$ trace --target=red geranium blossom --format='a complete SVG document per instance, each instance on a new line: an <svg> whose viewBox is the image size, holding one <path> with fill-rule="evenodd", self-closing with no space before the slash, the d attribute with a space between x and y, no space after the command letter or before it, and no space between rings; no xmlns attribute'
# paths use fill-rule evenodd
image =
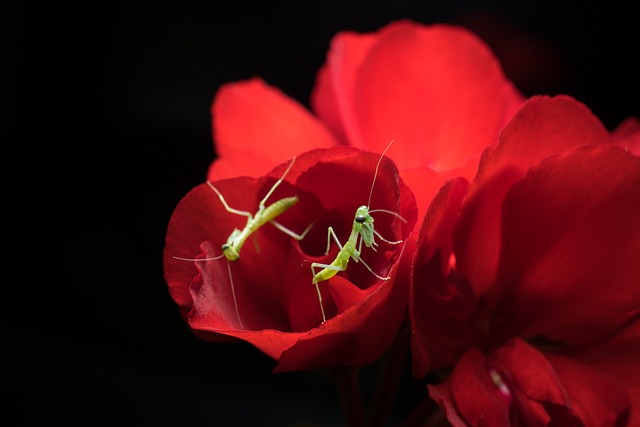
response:
<svg viewBox="0 0 640 427"><path fill-rule="evenodd" d="M446 179L452 176L473 177L481 150L497 141L498 132L521 104L524 98L505 77L498 61L484 42L464 28L446 25L427 26L403 19L390 24L373 33L340 32L333 38L325 65L319 71L311 99L312 112L258 78L224 85L218 92L212 105L213 133L218 158L210 168L208 178L214 180L241 175L260 176L286 159L312 148L346 145L380 153L393 139L394 145L388 154L396 163L405 182L419 197L417 201L420 214L424 213L431 199Z"/></svg>
<svg viewBox="0 0 640 427"><path fill-rule="evenodd" d="M453 370L444 381L429 386L430 395L442 406L453 426L557 425L588 426L640 425L640 226L640 160L619 135L611 137L597 118L583 105L568 96L550 97L538 96L528 100L501 133L500 143L484 152L477 175L471 183L462 178L449 181L435 199L421 229L414 261L410 298L414 375L421 377L431 370ZM620 133L631 137L636 131Z"/></svg>
<svg viewBox="0 0 640 427"><path fill-rule="evenodd" d="M266 202L267 206L285 197L298 196L299 202L276 218L279 223L298 233L313 224L305 238L299 242L270 224L261 226L242 247L239 260L229 263L224 259L212 259L221 254L221 246L234 228L242 229L247 221L246 217L229 212L214 191L206 184L199 185L186 195L176 208L169 223L164 254L165 276L172 296L179 305L185 319L199 337L220 342L231 337L247 341L278 361L277 371L366 365L383 354L405 318L408 292L408 265L401 269L402 259L409 260L415 240L409 235L418 217L413 194L403 183L393 162L387 158L382 159L371 191L379 155L349 147L309 150L297 156L285 178ZM362 258L377 274L390 276L389 280L379 280L360 263L351 260L346 271L320 284L327 321L323 323L318 297L312 281L311 262L331 263L339 249L332 239L330 254L325 255L328 227L332 226L341 244L345 243L351 230L356 210L362 204L396 213L402 217L384 212L373 213L376 231L389 241L404 240L401 244L389 244L377 238L378 250L362 247ZM214 181L213 185L223 196L230 208L256 213L259 203L283 174L287 164L281 164L261 178L239 177ZM211 259L205 261L186 261L174 257Z"/></svg>

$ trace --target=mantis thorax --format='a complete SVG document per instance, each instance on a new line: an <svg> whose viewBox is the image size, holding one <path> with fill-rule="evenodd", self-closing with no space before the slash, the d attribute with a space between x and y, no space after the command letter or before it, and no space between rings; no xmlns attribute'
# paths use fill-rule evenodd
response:
<svg viewBox="0 0 640 427"><path fill-rule="evenodd" d="M365 205L361 205L356 211L355 218L354 216L353 230L361 235L365 245L370 248L374 243L374 229L373 225L374 219L369 213L369 207Z"/></svg>

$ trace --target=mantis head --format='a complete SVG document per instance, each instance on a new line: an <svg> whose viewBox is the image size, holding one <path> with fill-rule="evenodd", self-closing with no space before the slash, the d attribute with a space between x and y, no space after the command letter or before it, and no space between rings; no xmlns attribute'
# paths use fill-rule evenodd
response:
<svg viewBox="0 0 640 427"><path fill-rule="evenodd" d="M362 239L367 247L371 247L375 244L374 239L374 228L373 224L374 220L372 216L370 215L368 206L363 205L358 208L355 215L353 227L360 234Z"/></svg>
<svg viewBox="0 0 640 427"><path fill-rule="evenodd" d="M239 258L239 252L242 245L237 244L236 240L238 235L240 234L240 230L236 229L231 233L226 243L222 244L221 248L224 255L229 261L237 261Z"/></svg>

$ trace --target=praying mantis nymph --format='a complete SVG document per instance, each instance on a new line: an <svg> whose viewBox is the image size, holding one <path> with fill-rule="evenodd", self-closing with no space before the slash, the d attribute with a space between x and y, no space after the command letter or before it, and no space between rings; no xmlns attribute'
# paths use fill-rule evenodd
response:
<svg viewBox="0 0 640 427"><path fill-rule="evenodd" d="M282 175L260 202L255 215L250 212L236 209L230 207L221 193L210 181L205 182L214 191L227 212L238 215L247 217L247 222L243 229L235 228L231 233L225 242L221 246L222 254L218 256L210 258L191 258L173 257L176 259L188 261L210 261L220 259L224 257L227 259L228 265L229 276L236 314L241 326L243 327L239 313L229 261L238 261L240 258L240 252L247 239L262 226L269 223L281 231L298 241L303 239L313 226L313 221L300 235L274 220L299 202L299 197L295 196L285 197L267 206L266 205L268 199L282 182L292 167L295 161L295 156Z"/></svg>
<svg viewBox="0 0 640 427"><path fill-rule="evenodd" d="M366 247L376 250L377 243L375 237L389 244L395 245L402 243L402 240L392 241L385 239L374 227L374 220L370 213L383 212L394 215L403 222L408 222L396 212L383 209L370 210L370 203L380 163L386 152L394 141L390 142L379 158L376 167L367 205L363 205L357 208L348 240L342 246L332 227L328 227L326 256L328 255L332 238L340 249L331 265L315 262L311 264L312 280L317 292L323 319L322 323L326 322L326 317L322 301L322 296L318 284L335 276L338 272L346 271L350 258L356 262L360 262L376 277L381 280L387 280L391 278L377 274L361 257L363 241ZM317 267L322 269L316 272Z"/></svg>

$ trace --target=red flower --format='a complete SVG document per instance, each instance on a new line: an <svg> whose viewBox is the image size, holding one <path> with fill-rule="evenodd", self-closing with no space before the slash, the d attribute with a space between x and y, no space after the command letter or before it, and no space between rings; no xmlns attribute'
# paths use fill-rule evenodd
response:
<svg viewBox="0 0 640 427"><path fill-rule="evenodd" d="M400 268L401 262L408 262L414 240L409 234L415 225L417 213L414 196L402 182L392 161L383 157L371 192L379 155L348 147L311 150L298 156L285 178L266 202L266 206L285 197L298 196L300 202L276 218L279 223L299 233L313 222L312 230L299 242L270 224L261 226L242 247L239 261L226 263L225 258L205 261L187 261L175 258L213 258L221 254L221 246L234 228L242 229L247 221L246 217L229 212L211 188L204 183L193 189L177 206L169 224L164 255L165 275L172 296L179 305L185 319L199 337L221 342L232 337L247 341L278 361L277 371L365 365L380 357L393 339L406 315L408 291L408 267ZM375 220L375 230L388 240L403 240L402 244L391 245L378 239L377 251L363 247L362 258L377 274L391 276L390 280L379 280L360 263L350 262L346 271L320 284L327 321L322 324L321 309L312 279L311 262L331 263L339 250L332 240L330 253L325 256L328 226L332 226L343 245L350 234L357 207L368 204L372 210L383 209L398 213L406 222L387 212L371 213ZM222 179L213 183L231 208L253 212L284 171L286 164L281 164L265 176Z"/></svg>
<svg viewBox="0 0 640 427"><path fill-rule="evenodd" d="M463 177L449 182L436 197L420 231L414 260L410 299L414 375L421 377L433 369L454 369L446 381L429 387L430 393L443 408L454 426L557 425L610 426L623 419L631 401L631 425L640 423L640 281L640 159L619 146L621 140L613 138L585 106L566 96L540 97L530 99L503 130L500 143L484 152L477 175L469 185Z"/></svg>
<svg viewBox="0 0 640 427"><path fill-rule="evenodd" d="M551 352L542 352L518 338L514 338L488 356L477 349L469 349L457 363L450 377L441 384L428 386L431 396L444 408L450 422L455 426L496 426L521 425L544 426L550 425L575 426L619 426L619 420L625 420L630 403L629 396L624 387L626 381L631 388L637 388L631 381L637 381L640 377L632 368L638 358L637 343L640 335L636 332L632 340L626 342L621 358L612 358L624 362L631 377L616 377L578 359ZM610 357L615 349L604 347ZM632 345L636 345L636 351L632 353Z"/></svg>
<svg viewBox="0 0 640 427"><path fill-rule="evenodd" d="M524 99L505 77L495 56L481 40L464 28L444 25L427 26L404 20L392 23L373 33L361 34L350 32L338 33L332 41L326 62L318 74L311 101L314 114L259 79L224 85L217 94L212 106L214 137L218 158L210 168L209 179L214 180L241 175L260 176L284 160L312 148L346 145L380 153L391 140L396 141L388 154L396 163L404 180L418 197L419 214L424 213L432 197L448 177L461 175L470 179L475 172L481 150L497 141L497 134Z"/></svg>

